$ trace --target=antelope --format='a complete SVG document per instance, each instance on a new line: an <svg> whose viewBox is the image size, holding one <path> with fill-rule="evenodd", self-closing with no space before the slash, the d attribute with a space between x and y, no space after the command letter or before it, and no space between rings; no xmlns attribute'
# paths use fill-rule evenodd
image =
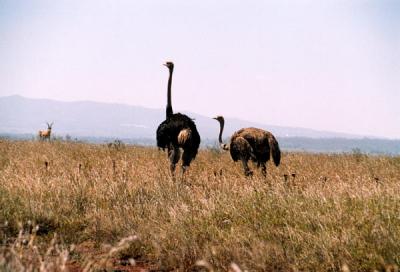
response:
<svg viewBox="0 0 400 272"><path fill-rule="evenodd" d="M46 138L49 142L50 140L51 133L53 122L50 124L46 122L48 128L46 129L48 130L40 130L38 134L39 134L39 139L42 140L46 140Z"/></svg>

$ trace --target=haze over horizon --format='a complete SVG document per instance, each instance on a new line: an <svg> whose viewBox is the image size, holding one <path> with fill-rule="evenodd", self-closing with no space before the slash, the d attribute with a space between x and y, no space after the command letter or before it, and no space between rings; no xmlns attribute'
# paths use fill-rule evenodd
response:
<svg viewBox="0 0 400 272"><path fill-rule="evenodd" d="M400 5L400 1L316 1L311 0L289 1L249 1L244 4L240 1L219 1L215 3L210 0L199 2L154 0L150 1L55 1L41 0L28 2L22 1L0 0L0 96L17 95L66 101L79 101L84 100L135 105L152 108L165 108L168 71L161 64L168 60L173 60L176 66L172 82L174 111L189 111L208 116L222 115L273 125L310 128L314 129L400 139Z"/></svg>

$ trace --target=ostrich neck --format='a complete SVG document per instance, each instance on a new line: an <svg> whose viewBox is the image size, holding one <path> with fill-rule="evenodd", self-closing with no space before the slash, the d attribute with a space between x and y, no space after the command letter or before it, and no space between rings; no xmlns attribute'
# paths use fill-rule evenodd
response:
<svg viewBox="0 0 400 272"><path fill-rule="evenodd" d="M220 121L220 130L219 137L218 139L221 146L223 145L222 139L222 135L224 127L224 121Z"/></svg>
<svg viewBox="0 0 400 272"><path fill-rule="evenodd" d="M172 69L168 70L170 71L169 75L168 84L167 101L166 114L167 119L169 117L173 114L171 98L171 93L172 77L173 71Z"/></svg>

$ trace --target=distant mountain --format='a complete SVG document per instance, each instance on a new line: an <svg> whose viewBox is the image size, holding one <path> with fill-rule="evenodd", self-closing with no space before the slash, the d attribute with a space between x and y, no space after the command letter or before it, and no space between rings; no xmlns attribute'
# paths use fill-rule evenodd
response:
<svg viewBox="0 0 400 272"><path fill-rule="evenodd" d="M60 136L70 135L72 137L102 137L128 139L133 138L155 138L157 125L165 119L165 109L152 109L143 107L120 104L101 103L88 101L64 102L46 99L34 99L17 96L8 96L0 98L0 133L23 134L36 134L38 130L46 128L45 122L54 122L53 133ZM259 127L270 131L278 137L336 138L361 138L361 136L348 134L302 128L287 127L262 124L231 118L226 118L225 135L229 136L237 129L250 126ZM208 117L194 113L185 113L196 120L196 124L203 139L216 139L218 135L219 125L216 121Z"/></svg>
<svg viewBox="0 0 400 272"><path fill-rule="evenodd" d="M45 122L54 122L53 135L64 138L75 139L91 142L100 143L109 142L118 139L126 143L146 145L155 145L155 135L158 124L165 119L165 109L155 109L119 104L100 103L87 101L69 102L64 102L45 99L32 99L19 96L0 97L0 138L22 139L31 139L37 136L38 129L47 129ZM400 140L392 140L373 138L365 138L359 135L355 135L309 129L266 125L227 117L224 136L229 137L235 130L245 127L259 127L270 131L278 138L281 148L285 150L315 152L343 152L400 155ZM196 119L196 123L202 138L202 146L212 146L216 144L220 125L212 118L189 112L189 116Z"/></svg>

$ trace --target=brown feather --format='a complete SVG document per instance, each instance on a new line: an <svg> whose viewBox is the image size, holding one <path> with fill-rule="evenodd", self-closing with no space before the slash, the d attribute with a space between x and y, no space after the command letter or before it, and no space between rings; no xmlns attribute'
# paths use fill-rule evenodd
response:
<svg viewBox="0 0 400 272"><path fill-rule="evenodd" d="M214 118L216 120L220 123L220 132L218 138L219 143L221 148L225 150L229 150L231 156L234 161L242 161L246 177L252 173L248 166L248 160L251 160L257 163L257 167L261 166L263 175L266 176L266 164L272 154L273 161L277 167L280 163L281 155L278 143L274 136L270 132L257 128L252 127L240 129L233 134L230 140L230 144L229 145L222 143L222 136L224 125L224 119L221 115Z"/></svg>

